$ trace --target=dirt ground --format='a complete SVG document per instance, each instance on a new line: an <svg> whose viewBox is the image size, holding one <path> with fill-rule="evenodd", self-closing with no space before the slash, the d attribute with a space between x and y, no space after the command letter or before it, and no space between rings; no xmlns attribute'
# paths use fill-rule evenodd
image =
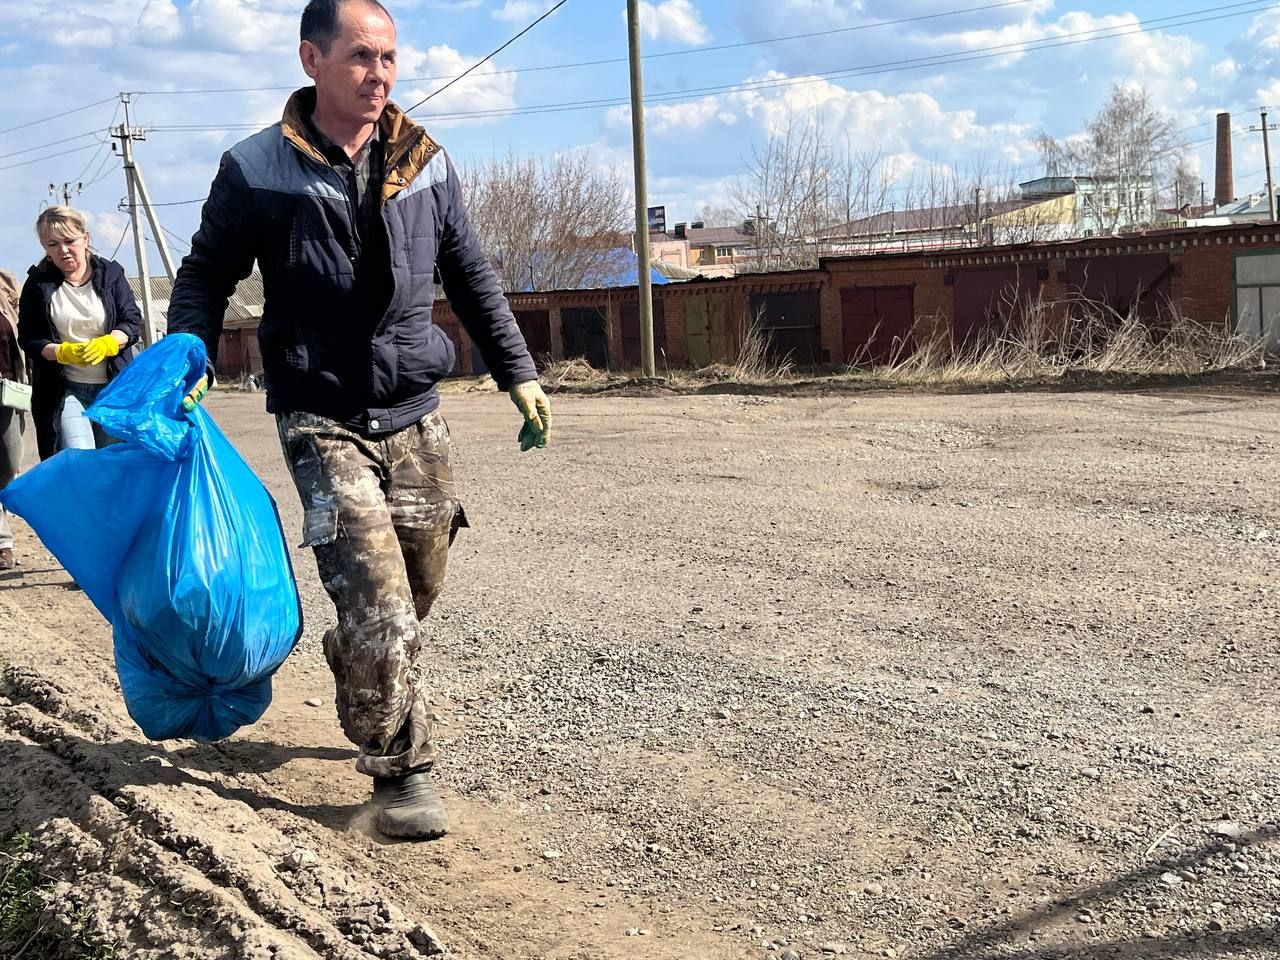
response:
<svg viewBox="0 0 1280 960"><path fill-rule="evenodd" d="M262 721L220 744L147 743L127 718L115 680L109 628L20 523L18 571L0 576L0 657L9 663L0 704L0 834L29 831L54 888L59 923L119 942L118 957L334 957L619 958L1259 958L1280 956L1280 787L1276 578L1280 549L1280 394L1221 387L1153 392L825 397L557 398L553 448L521 456L510 402L494 393L445 397L470 523L451 556L450 585L428 623L428 661L443 742L438 775L455 830L436 844L386 844L364 832L367 790L334 718L332 682L317 643L331 616L309 555L295 552L307 622L305 639L278 675L274 704ZM216 394L208 406L280 502L289 542L299 540L300 512L260 395Z"/></svg>

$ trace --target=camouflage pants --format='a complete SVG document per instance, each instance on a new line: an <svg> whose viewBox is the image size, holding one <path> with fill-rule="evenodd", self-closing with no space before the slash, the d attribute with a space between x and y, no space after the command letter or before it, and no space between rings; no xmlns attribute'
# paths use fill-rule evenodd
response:
<svg viewBox="0 0 1280 960"><path fill-rule="evenodd" d="M337 610L337 624L324 635L324 652L335 677L337 710L344 732L360 749L356 770L372 776L393 776L429 765L432 759L430 708L425 697L420 626L444 584L448 547L465 518L457 501L449 459L449 428L437 411L417 423L387 436L369 438L308 412L283 414L277 417L280 439L304 508L303 545L314 548L320 578Z"/></svg>

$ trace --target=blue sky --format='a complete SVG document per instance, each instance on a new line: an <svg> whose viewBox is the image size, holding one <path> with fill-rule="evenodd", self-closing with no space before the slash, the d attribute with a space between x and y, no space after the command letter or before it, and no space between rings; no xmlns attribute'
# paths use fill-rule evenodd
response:
<svg viewBox="0 0 1280 960"><path fill-rule="evenodd" d="M1212 178L1211 121L1220 108L1234 113L1237 192L1261 189L1261 136L1247 132L1261 103L1280 103L1280 7L1259 3L1224 6L1211 0L993 3L989 0L652 0L643 5L651 203L667 205L669 221L694 218L701 204L724 205L753 148L788 117L821 116L827 127L860 151L877 151L905 176L929 166L999 167L1023 179L1039 174L1033 140L1043 130L1062 138L1079 132L1115 82L1142 84L1183 129L1206 181ZM239 125L266 125L277 119L289 89L306 82L296 55L298 0L0 0L0 238L0 265L22 274L40 254L31 227L52 183L78 179L90 184L74 203L90 213L95 247L109 255L123 236L124 175L104 142L122 90L137 91L134 117L151 131L135 155L159 210L177 257L197 225L199 205L222 151L247 134ZM451 87L416 114L462 165L507 150L544 155L584 148L601 164L630 168L629 117L627 77L625 61L556 69L533 69L626 57L624 0L573 0L476 74ZM551 7L551 0L390 0L399 27L400 77L393 99L408 106L454 76ZM1029 41L1073 39L1171 17L1149 32L1031 51L1019 46ZM907 69L903 61L982 54L994 46L1001 56ZM135 265L130 239L117 256L132 274ZM817 35L774 43L755 42L801 33ZM585 101L606 101L580 110L558 107Z"/></svg>

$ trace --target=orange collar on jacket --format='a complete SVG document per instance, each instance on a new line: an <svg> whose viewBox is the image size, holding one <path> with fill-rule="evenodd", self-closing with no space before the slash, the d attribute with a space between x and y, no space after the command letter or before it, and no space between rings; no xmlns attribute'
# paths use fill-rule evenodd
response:
<svg viewBox="0 0 1280 960"><path fill-rule="evenodd" d="M402 190L406 189L442 149L422 128L393 103L388 101L378 121L384 144L384 173L382 187L382 200L384 204ZM281 123L283 137L305 155L319 163L329 165L323 155L307 138L307 119L314 110L316 100L315 87L303 87L293 93L286 104Z"/></svg>

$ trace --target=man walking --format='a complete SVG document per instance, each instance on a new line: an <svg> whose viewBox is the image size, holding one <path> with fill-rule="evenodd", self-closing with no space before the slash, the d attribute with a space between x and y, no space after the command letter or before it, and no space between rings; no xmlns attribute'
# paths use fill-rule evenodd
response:
<svg viewBox="0 0 1280 960"><path fill-rule="evenodd" d="M435 838L448 831L447 814L428 777L433 757L419 625L442 588L449 545L465 521L449 465L449 431L438 411L437 382L454 367L454 345L431 320L436 275L500 387L507 389L524 417L520 447L545 446L550 438L550 410L522 335L470 225L456 171L440 146L388 99L396 74L396 29L391 17L376 0L310 0L302 16L300 59L314 85L292 94L281 121L226 152L203 209L201 225L176 277L168 315L170 332L197 333L215 359L228 297L258 260L266 298L259 332L267 397L304 510L303 544L314 548L320 578L337 609L337 623L324 637L324 652L335 677L337 710L345 733L360 749L356 770L372 776L378 829L394 837ZM187 401L198 403L208 386L203 379Z"/></svg>

